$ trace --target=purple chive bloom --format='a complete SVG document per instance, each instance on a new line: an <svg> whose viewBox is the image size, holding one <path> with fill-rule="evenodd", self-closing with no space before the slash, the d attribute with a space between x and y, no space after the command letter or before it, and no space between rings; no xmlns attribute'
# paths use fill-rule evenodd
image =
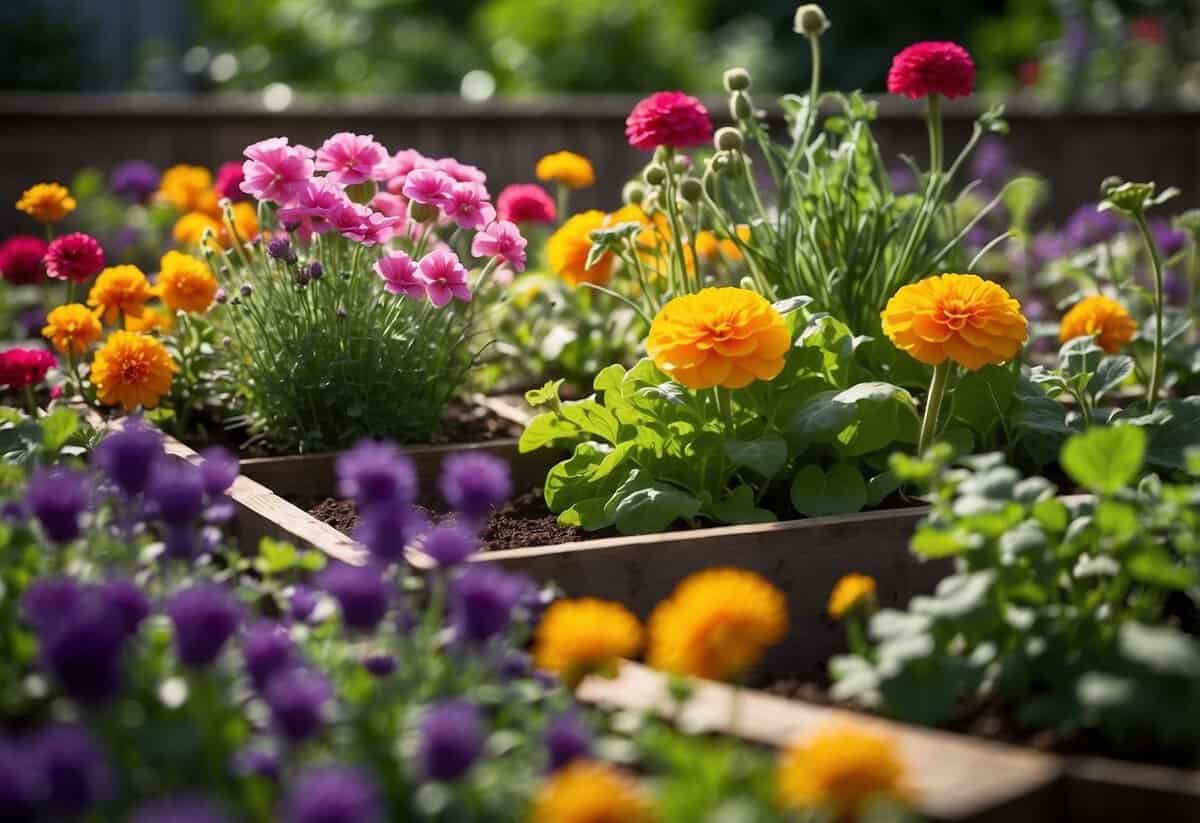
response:
<svg viewBox="0 0 1200 823"><path fill-rule="evenodd" d="M93 591L82 597L76 606L56 620L53 626L38 632L43 663L69 696L84 702L100 702L113 696L120 690L122 683L121 657L127 630L123 620L114 620L111 610Z"/></svg>
<svg viewBox="0 0 1200 823"><path fill-rule="evenodd" d="M165 800L154 800L140 807L131 819L131 823L227 823L230 819L223 815L214 804L202 798L190 797L178 797Z"/></svg>
<svg viewBox="0 0 1200 823"><path fill-rule="evenodd" d="M487 454L467 453L449 457L445 460L440 477L440 489L444 498L460 514L473 521L482 521L494 507L508 499L512 492L512 480L508 463L501 459Z"/></svg>
<svg viewBox="0 0 1200 823"><path fill-rule="evenodd" d="M225 493L233 484L240 472L238 457L223 447L212 447L201 452L202 462L199 467L201 478L205 493L212 497L216 497Z"/></svg>
<svg viewBox="0 0 1200 823"><path fill-rule="evenodd" d="M367 631L373 630L384 617L388 609L390 590L379 569L370 565L358 567L345 564L335 564L326 569L320 576L320 584L339 604L343 622L348 628Z"/></svg>
<svg viewBox="0 0 1200 823"><path fill-rule="evenodd" d="M385 677L394 673L397 667L397 663L396 659L393 655L383 654L373 654L364 658L363 663L364 667L371 674L376 677Z"/></svg>
<svg viewBox="0 0 1200 823"><path fill-rule="evenodd" d="M1164 219L1151 220L1149 225L1155 242L1164 261L1174 256L1185 248L1187 241L1186 233L1173 227L1168 220Z"/></svg>
<svg viewBox="0 0 1200 823"><path fill-rule="evenodd" d="M1173 270L1166 270L1164 277L1164 292L1167 302L1173 305L1186 305L1189 301L1189 286L1186 279Z"/></svg>
<svg viewBox="0 0 1200 823"><path fill-rule="evenodd" d="M29 744L33 760L44 781L47 792L46 807L58 814L73 815L84 812L106 796L110 787L110 776L101 752L88 734L79 726L61 725L42 730Z"/></svg>
<svg viewBox="0 0 1200 823"><path fill-rule="evenodd" d="M139 160L131 160L117 167L111 172L110 185L115 193L133 202L146 204L158 189L160 181L160 173L153 165Z"/></svg>
<svg viewBox="0 0 1200 823"><path fill-rule="evenodd" d="M4 501L0 506L0 521L13 524L19 524L23 523L28 519L29 515L23 502L21 501Z"/></svg>
<svg viewBox="0 0 1200 823"><path fill-rule="evenodd" d="M451 622L459 639L477 643L482 643L505 631L510 625L514 609L525 595L526 587L523 579L487 565L476 565L468 568L451 582L449 595Z"/></svg>
<svg viewBox="0 0 1200 823"><path fill-rule="evenodd" d="M294 621L305 622L312 616L319 600L318 593L306 585L296 585L289 599L289 614Z"/></svg>
<svg viewBox="0 0 1200 823"><path fill-rule="evenodd" d="M239 752L234 756L232 766L234 773L242 777L255 776L274 781L278 781L280 774L280 764L279 757L276 753L262 749L248 748Z"/></svg>
<svg viewBox="0 0 1200 823"><path fill-rule="evenodd" d="M385 818L376 787L367 775L361 771L339 766L324 766L308 770L299 776L287 801L286 823L380 823Z"/></svg>
<svg viewBox="0 0 1200 823"><path fill-rule="evenodd" d="M43 790L35 765L30 759L26 750L11 741L0 739L0 813L3 820L19 822L35 820Z"/></svg>
<svg viewBox="0 0 1200 823"><path fill-rule="evenodd" d="M159 518L169 526L186 526L195 522L204 510L204 482L200 469L184 460L170 459L159 464L150 480L149 495L155 505Z"/></svg>
<svg viewBox="0 0 1200 823"><path fill-rule="evenodd" d="M551 772L557 771L577 758L587 757L590 753L591 745L591 738L587 728L575 714L568 712L553 718L547 725L544 737L547 754L547 770Z"/></svg>
<svg viewBox="0 0 1200 823"><path fill-rule="evenodd" d="M532 657L527 653L514 650L507 653L500 664L500 677L505 680L514 680L528 676L532 669Z"/></svg>
<svg viewBox="0 0 1200 823"><path fill-rule="evenodd" d="M429 708L421 722L418 755L424 774L429 779L439 781L451 781L463 776L471 767L483 751L484 733L479 713L475 706L464 701L453 700L439 703Z"/></svg>
<svg viewBox="0 0 1200 823"><path fill-rule="evenodd" d="M104 248L116 255L120 254L141 242L142 236L142 231L134 226L123 226L115 231L107 243L103 244Z"/></svg>
<svg viewBox="0 0 1200 823"><path fill-rule="evenodd" d="M363 440L338 458L336 466L341 497L355 501L360 510L364 511L377 504L405 506L412 503L416 494L417 480L411 461L392 444Z"/></svg>
<svg viewBox="0 0 1200 823"><path fill-rule="evenodd" d="M43 577L35 580L28 586L21 599L21 611L26 622L38 632L42 633L52 629L58 625L77 608L84 596L84 589L71 577Z"/></svg>
<svg viewBox="0 0 1200 823"><path fill-rule="evenodd" d="M404 506L376 506L365 511L362 516L355 536L377 560L383 563L392 563L404 560L406 546L411 535L413 519L408 508Z"/></svg>
<svg viewBox="0 0 1200 823"><path fill-rule="evenodd" d="M80 516L87 507L89 501L87 476L82 473L63 468L37 469L28 482L26 502L33 514L40 523L47 537L57 543L67 543L77 538L81 535Z"/></svg>
<svg viewBox="0 0 1200 823"><path fill-rule="evenodd" d="M150 603L142 591L133 581L122 579L112 579L96 586L96 590L101 599L112 612L114 618L121 622L128 637L135 634L142 622L150 614Z"/></svg>
<svg viewBox="0 0 1200 823"><path fill-rule="evenodd" d="M284 262L290 264L297 262L298 257L289 240L287 237L280 236L271 239L267 246L267 252L270 257Z"/></svg>
<svg viewBox="0 0 1200 823"><path fill-rule="evenodd" d="M333 691L327 680L319 674L303 668L294 668L278 674L270 680L264 696L270 710L273 724L282 735L291 740L302 740L310 737L320 729L324 719L324 709L333 696Z"/></svg>
<svg viewBox="0 0 1200 823"><path fill-rule="evenodd" d="M1009 150L1007 144L1002 138L992 136L984 139L979 145L972 162L972 175L990 186L998 187L1003 185L1009 170Z"/></svg>
<svg viewBox="0 0 1200 823"><path fill-rule="evenodd" d="M106 437L97 447L94 454L95 462L121 491L128 495L136 495L145 491L153 471L163 455L163 440L158 431L140 421L128 425L122 430Z"/></svg>
<svg viewBox="0 0 1200 823"><path fill-rule="evenodd" d="M207 666L215 661L226 642L236 631L241 615L240 605L224 587L214 584L197 584L174 595L166 604L166 612L174 627L176 651L181 662L189 666Z"/></svg>
<svg viewBox="0 0 1200 823"><path fill-rule="evenodd" d="M423 551L441 567L451 567L461 564L479 549L479 541L475 534L462 526L452 522L439 525L426 534Z"/></svg>
<svg viewBox="0 0 1200 823"><path fill-rule="evenodd" d="M315 260L308 264L308 277L313 280L318 280L322 278L324 274L324 270L323 266L320 262Z"/></svg>
<svg viewBox="0 0 1200 823"><path fill-rule="evenodd" d="M182 559L191 559L197 552L198 547L195 530L191 526L168 527L164 540L164 556Z"/></svg>
<svg viewBox="0 0 1200 823"><path fill-rule="evenodd" d="M1077 250L1087 248L1108 241L1120 232L1123 227L1122 219L1112 211L1099 212L1095 205L1090 204L1081 207L1074 212L1068 220L1064 232L1072 248Z"/></svg>
<svg viewBox="0 0 1200 823"><path fill-rule="evenodd" d="M247 629L242 640L242 650L246 668L255 687L261 691L267 686L271 678L287 668L293 661L293 651L291 639L286 628L280 624L272 621L261 621L254 624Z"/></svg>

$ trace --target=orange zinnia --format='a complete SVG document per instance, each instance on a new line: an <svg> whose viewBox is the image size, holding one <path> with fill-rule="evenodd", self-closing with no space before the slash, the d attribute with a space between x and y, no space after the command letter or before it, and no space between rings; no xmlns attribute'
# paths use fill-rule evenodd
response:
<svg viewBox="0 0 1200 823"><path fill-rule="evenodd" d="M52 224L60 221L77 208L77 202L67 188L57 183L40 183L24 191L21 197L16 204L16 208L44 224Z"/></svg>
<svg viewBox="0 0 1200 823"><path fill-rule="evenodd" d="M698 390L720 386L731 389L743 388L755 380L772 380L782 371L791 338L784 319L765 298L750 290L732 287L705 288L697 294L679 296L668 302L653 320L646 344L647 352L659 368L687 388Z"/></svg>
<svg viewBox="0 0 1200 823"><path fill-rule="evenodd" d="M551 269L570 285L576 286L582 283L604 284L609 281L614 261L613 253L607 252L591 267L587 267L587 258L593 243L590 235L592 231L602 228L605 224L606 214L597 210L590 210L572 216L547 240L546 255Z"/></svg>
<svg viewBox="0 0 1200 823"><path fill-rule="evenodd" d="M97 342L102 334L102 327L95 314L82 304L73 303L57 307L47 315L46 324L42 331L43 336L52 341L55 348L62 353L83 354L91 344Z"/></svg>
<svg viewBox="0 0 1200 823"><path fill-rule="evenodd" d="M1098 346L1109 354L1115 354L1126 344L1132 340L1137 330L1136 323L1121 304L1102 295L1096 295L1085 298L1074 306L1062 319L1060 329L1060 342L1065 343L1075 338L1089 336L1094 338Z"/></svg>
<svg viewBox="0 0 1200 823"><path fill-rule="evenodd" d="M165 170L160 182L160 196L181 213L201 212L215 218L220 218L219 199L213 187L212 173L207 168L185 164L180 164Z"/></svg>
<svg viewBox="0 0 1200 823"><path fill-rule="evenodd" d="M87 302L104 322L110 325L115 324L121 315L137 317L141 315L145 303L154 296L153 289L142 271L134 265L119 265L104 269L100 274L90 290Z"/></svg>
<svg viewBox="0 0 1200 823"><path fill-rule="evenodd" d="M165 305L173 311L183 311L193 313L204 313L212 303L219 288L218 283L209 266L203 261L195 257L175 251L170 251L161 259L161 268L157 283L157 291Z"/></svg>
<svg viewBox="0 0 1200 823"><path fill-rule="evenodd" d="M125 331L116 331L110 335L96 355L91 368L90 379L96 386L99 399L105 405L120 405L127 411L133 411L139 406L151 410L158 405L160 398L169 392L175 373L179 370L162 343L146 335Z"/></svg>
<svg viewBox="0 0 1200 823"><path fill-rule="evenodd" d="M562 151L541 157L535 167L536 176L541 180L558 182L572 189L580 189L592 186L596 180L593 167L587 158L569 151Z"/></svg>
<svg viewBox="0 0 1200 823"><path fill-rule="evenodd" d="M999 285L972 274L942 274L902 287L889 301L881 316L883 331L896 346L920 362L936 366L950 360L973 371L989 364L1002 364L1018 354L1027 339L1028 325L1018 302Z"/></svg>
<svg viewBox="0 0 1200 823"><path fill-rule="evenodd" d="M592 674L612 675L619 659L636 654L641 645L641 627L636 617L620 604L589 598L560 600L549 607L537 627L533 651L535 664L538 668L558 675L572 688L586 676Z"/></svg>

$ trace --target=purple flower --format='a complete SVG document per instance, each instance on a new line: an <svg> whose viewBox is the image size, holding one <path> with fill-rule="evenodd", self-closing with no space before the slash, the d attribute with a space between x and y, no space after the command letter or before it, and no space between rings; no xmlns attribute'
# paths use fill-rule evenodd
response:
<svg viewBox="0 0 1200 823"><path fill-rule="evenodd" d="M482 521L494 507L508 499L512 492L512 482L510 470L506 461L492 455L469 452L448 457L443 463L439 484L443 497L456 511L473 521Z"/></svg>
<svg viewBox="0 0 1200 823"><path fill-rule="evenodd" d="M211 447L201 452L202 462L199 467L201 478L205 493L214 498L224 494L233 484L240 472L240 466L238 457L223 447Z"/></svg>
<svg viewBox="0 0 1200 823"><path fill-rule="evenodd" d="M296 585L289 599L289 612L292 619L301 622L308 621L315 609L319 599L318 593L306 585Z"/></svg>
<svg viewBox="0 0 1200 823"><path fill-rule="evenodd" d="M58 725L42 730L29 744L33 760L45 783L47 792L46 807L58 814L75 815L84 812L106 796L110 788L110 776L102 754L90 736L81 727L70 725Z"/></svg>
<svg viewBox="0 0 1200 823"><path fill-rule="evenodd" d="M98 585L96 591L101 599L112 612L114 618L122 624L127 636L131 636L136 633L141 623L150 614L150 604L142 590L133 581L122 579L112 579Z"/></svg>
<svg viewBox="0 0 1200 823"><path fill-rule="evenodd" d="M345 186L360 184L375 177L377 168L389 159L388 152L382 145L375 141L373 135L360 135L347 132L339 132L326 140L316 154L316 170L326 172L326 178L335 183Z"/></svg>
<svg viewBox="0 0 1200 823"><path fill-rule="evenodd" d="M197 553L197 544L195 530L190 526L169 526L164 537L164 556L174 558L189 560Z"/></svg>
<svg viewBox="0 0 1200 823"><path fill-rule="evenodd" d="M471 302L472 298L467 271L453 252L446 248L436 248L419 261L417 278L425 284L429 301L436 307L440 308L450 303L455 298L463 302Z"/></svg>
<svg viewBox="0 0 1200 823"><path fill-rule="evenodd" d="M182 663L189 666L207 666L215 661L226 642L236 630L241 617L241 607L230 593L221 585L201 583L175 594L166 604L166 612L174 627L176 651Z"/></svg>
<svg viewBox="0 0 1200 823"><path fill-rule="evenodd" d="M250 626L246 631L242 640L242 650L246 668L255 687L260 690L264 689L273 676L286 669L293 661L293 652L292 643L287 629L280 624L272 621L260 621Z"/></svg>
<svg viewBox="0 0 1200 823"><path fill-rule="evenodd" d="M472 241L471 254L478 258L488 257L497 258L508 263L518 272L524 271L527 260L526 251L527 241L521 234L516 224L502 220L493 222L482 231L476 234Z"/></svg>
<svg viewBox="0 0 1200 823"><path fill-rule="evenodd" d="M204 510L205 483L200 470L192 464L180 459L163 460L155 469L148 491L150 499L155 505L157 513L161 520L169 526L179 527L193 524Z"/></svg>
<svg viewBox="0 0 1200 823"><path fill-rule="evenodd" d="M418 758L425 776L435 781L451 781L463 776L471 767L483 751L484 733L478 710L475 706L464 701L453 700L439 703L429 708L421 722Z"/></svg>
<svg viewBox="0 0 1200 823"><path fill-rule="evenodd" d="M1099 212L1093 203L1081 207L1074 212L1068 220L1064 232L1072 248L1077 250L1087 248L1107 241L1119 233L1123 226L1121 218L1113 211Z"/></svg>
<svg viewBox="0 0 1200 823"><path fill-rule="evenodd" d="M325 766L310 769L299 776L287 800L286 823L381 823L384 817L377 790L372 780L364 772L340 766Z"/></svg>
<svg viewBox="0 0 1200 823"><path fill-rule="evenodd" d="M235 773L241 776L254 776L277 782L280 775L280 765L279 756L274 752L258 748L246 748L234 755L232 766Z"/></svg>
<svg viewBox="0 0 1200 823"><path fill-rule="evenodd" d="M397 660L393 655L385 654L371 654L363 659L364 668L371 674L376 677L385 677L395 672L397 665Z"/></svg>
<svg viewBox="0 0 1200 823"><path fill-rule="evenodd" d="M88 479L83 473L60 467L37 469L28 482L26 502L30 510L40 523L47 537L52 541L59 543L70 542L81 535L80 516L89 504Z"/></svg>
<svg viewBox="0 0 1200 823"><path fill-rule="evenodd" d="M1156 219L1149 222L1153 238L1164 260L1171 258L1183 250L1187 242L1187 233L1173 227L1167 219Z"/></svg>
<svg viewBox="0 0 1200 823"><path fill-rule="evenodd" d="M424 552L441 567L449 567L461 564L479 549L479 541L473 532L454 522L438 525L426 534L423 547Z"/></svg>
<svg viewBox="0 0 1200 823"><path fill-rule="evenodd" d="M1002 138L991 136L984 139L979 145L972 162L972 174L988 185L997 188L1003 185L1009 170L1009 150L1007 144Z"/></svg>
<svg viewBox="0 0 1200 823"><path fill-rule="evenodd" d="M568 712L553 718L547 725L544 737L547 754L547 770L551 772L557 771L575 759L589 756L591 747L591 738L587 728L574 713Z"/></svg>
<svg viewBox="0 0 1200 823"><path fill-rule="evenodd" d="M276 236L269 241L267 247L267 252L268 256L274 259L283 261L284 263L293 264L297 262L298 258L297 254L290 241L286 236Z"/></svg>
<svg viewBox="0 0 1200 823"><path fill-rule="evenodd" d="M127 424L122 430L109 435L97 447L94 453L94 461L117 487L127 495L137 495L145 491L155 467L164 454L162 437L157 430L138 419Z"/></svg>
<svg viewBox="0 0 1200 823"><path fill-rule="evenodd" d="M320 584L339 604L344 625L351 629L372 631L384 617L388 609L390 590L379 569L370 565L358 567L345 564L334 564L321 573Z"/></svg>
<svg viewBox="0 0 1200 823"><path fill-rule="evenodd" d="M3 813L5 821L12 821L22 823L35 820L43 790L36 767L24 749L11 741L0 739L0 809Z"/></svg>
<svg viewBox="0 0 1200 823"><path fill-rule="evenodd" d="M333 691L327 680L318 673L302 668L294 668L278 674L270 680L264 696L270 710L273 724L282 735L291 740L301 740L309 738L319 730L324 720L325 707L333 697Z"/></svg>
<svg viewBox="0 0 1200 823"><path fill-rule="evenodd" d="M415 498L417 489L417 479L411 460L392 444L362 439L351 449L338 457L336 467L339 483L339 493L344 498L353 499L360 510L365 511L375 505L405 506L411 504Z"/></svg>
<svg viewBox="0 0 1200 823"><path fill-rule="evenodd" d="M128 629L124 620L114 620L110 608L92 591L83 595L74 607L54 621L52 626L38 632L43 663L69 696L84 702L99 702L114 696L122 686L121 656Z"/></svg>
<svg viewBox="0 0 1200 823"><path fill-rule="evenodd" d="M146 203L158 189L161 175L158 169L151 164L138 160L131 160L117 167L112 171L110 178L110 186L115 193L135 203Z"/></svg>
<svg viewBox="0 0 1200 823"><path fill-rule="evenodd" d="M482 643L507 630L511 622L513 611L525 594L527 585L524 579L507 573L489 565L472 565L459 574L450 584L450 604L451 622L459 639Z"/></svg>
<svg viewBox="0 0 1200 823"><path fill-rule="evenodd" d="M405 548L412 533L413 518L408 507L389 507L378 506L370 508L363 515L354 536L365 546L375 559L385 564L404 561Z"/></svg>
<svg viewBox="0 0 1200 823"><path fill-rule="evenodd" d="M213 803L202 798L194 797L176 797L165 800L155 800L142 805L131 819L131 823L228 823L230 819L223 815Z"/></svg>
<svg viewBox="0 0 1200 823"><path fill-rule="evenodd" d="M917 191L917 180L912 170L906 165L900 165L893 168L889 171L889 175L893 192L898 195L911 193Z"/></svg>
<svg viewBox="0 0 1200 823"><path fill-rule="evenodd" d="M517 650L511 650L505 654L500 664L499 673L503 680L514 680L528 676L532 669L532 657L527 653Z"/></svg>
<svg viewBox="0 0 1200 823"><path fill-rule="evenodd" d="M78 606L84 595L84 590L72 577L43 577L37 579L28 586L21 599L21 611L26 622L40 633L54 628Z"/></svg>

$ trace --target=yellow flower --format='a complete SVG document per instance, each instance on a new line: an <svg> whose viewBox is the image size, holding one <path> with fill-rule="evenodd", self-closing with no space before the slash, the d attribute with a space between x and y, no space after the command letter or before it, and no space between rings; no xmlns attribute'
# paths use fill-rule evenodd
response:
<svg viewBox="0 0 1200 823"><path fill-rule="evenodd" d="M730 239L718 239L714 232L707 230L702 230L697 234L695 242L697 253L702 260L712 261L719 256L732 263L741 262L743 255L737 243ZM751 234L749 226L743 225L738 225L735 230L738 237L744 242L749 242Z"/></svg>
<svg viewBox="0 0 1200 823"><path fill-rule="evenodd" d="M109 325L116 323L120 315L140 317L145 303L154 296L153 289L142 271L133 265L120 265L107 268L101 272L89 293L87 303Z"/></svg>
<svg viewBox="0 0 1200 823"><path fill-rule="evenodd" d="M653 800L634 778L608 764L585 760L576 760L548 778L538 791L533 802L532 823L651 823L658 818Z"/></svg>
<svg viewBox="0 0 1200 823"><path fill-rule="evenodd" d="M548 240L546 251L549 265L554 272L570 285L576 286L582 283L604 284L609 281L614 261L613 253L607 252L590 268L586 265L589 252L593 244L590 236L591 232L605 226L605 214L595 209L571 216Z"/></svg>
<svg viewBox="0 0 1200 823"><path fill-rule="evenodd" d="M1002 364L1018 354L1027 339L1027 322L1018 303L999 285L972 274L942 274L902 287L889 301L881 315L883 331L897 347L919 361L931 365L939 365L948 359L975 371L988 364Z"/></svg>
<svg viewBox="0 0 1200 823"><path fill-rule="evenodd" d="M99 400L106 405L120 405L127 411L133 411L139 406L148 409L156 408L161 397L168 393L178 368L163 345L157 340L146 335L125 331L117 331L111 334L98 352L92 364L90 379L97 387Z"/></svg>
<svg viewBox="0 0 1200 823"><path fill-rule="evenodd" d="M769 302L753 291L731 287L705 289L696 294L677 297L668 302L653 320L646 342L647 353L664 372L686 387L697 390L720 386L731 389L746 387L756 379L771 380L782 371L791 340L785 321Z"/></svg>
<svg viewBox="0 0 1200 823"><path fill-rule="evenodd" d="M1109 354L1115 354L1134 337L1137 327L1130 315L1121 304L1102 295L1094 295L1081 300L1062 318L1060 329L1060 342L1064 343L1075 338L1087 336L1094 337L1097 345Z"/></svg>
<svg viewBox="0 0 1200 823"><path fill-rule="evenodd" d="M67 188L57 183L40 183L24 191L15 207L43 224L51 224L59 222L76 208L77 203Z"/></svg>
<svg viewBox="0 0 1200 823"><path fill-rule="evenodd" d="M562 151L544 156L538 160L535 170L537 178L544 181L555 181L573 189L582 189L592 186L595 181L594 170L589 160L583 156L567 151Z"/></svg>
<svg viewBox="0 0 1200 823"><path fill-rule="evenodd" d="M839 620L848 612L862 605L874 604L876 589L876 582L871 576L853 573L844 576L837 582L832 592L827 607L828 613L834 620Z"/></svg>
<svg viewBox="0 0 1200 823"><path fill-rule="evenodd" d="M787 630L786 600L781 592L755 573L731 568L717 568L694 574L682 582L671 596L656 607L648 622L648 663L655 668L676 674L721 680L736 679L759 662L766 649L782 640Z"/></svg>
<svg viewBox="0 0 1200 823"><path fill-rule="evenodd" d="M57 350L63 353L80 354L86 351L90 345L98 341L102 333L102 328L99 321L87 307L81 304L75 303L57 307L49 313L46 319L47 324L42 331L43 336L51 341Z"/></svg>
<svg viewBox="0 0 1200 823"><path fill-rule="evenodd" d="M213 189L213 178L208 169L198 166L180 164L165 170L160 182L160 195L170 203L181 213L198 212L206 213L211 217L219 217L218 195Z"/></svg>
<svg viewBox="0 0 1200 823"><path fill-rule="evenodd" d="M610 675L614 673L618 659L635 655L641 644L641 627L636 617L621 605L596 599L586 598L574 600L559 600L547 610L536 630L534 649L535 664L539 668L558 675L572 688L588 675L595 673Z"/></svg>
<svg viewBox="0 0 1200 823"><path fill-rule="evenodd" d="M227 219L222 220L220 241L225 248L230 248L236 243L235 236L243 243L251 241L258 236L260 228L255 207L249 203L242 201L232 205L232 222Z"/></svg>
<svg viewBox="0 0 1200 823"><path fill-rule="evenodd" d="M125 316L125 330L133 332L141 332L145 333L158 332L162 334L169 333L173 327L173 320L171 314L162 310L146 307L140 317L130 316Z"/></svg>
<svg viewBox="0 0 1200 823"><path fill-rule="evenodd" d="M194 313L203 313L210 307L218 289L218 282L207 264L198 258L175 251L169 251L162 259L156 290L163 302L170 310Z"/></svg>
<svg viewBox="0 0 1200 823"><path fill-rule="evenodd" d="M783 805L788 808L804 810L823 810L832 814L834 823L856 823L868 802L877 797L887 797L910 803L915 795L906 782L904 763L891 740L847 726L832 728L819 733L805 743L794 745L781 756L776 776L778 794Z"/></svg>
<svg viewBox="0 0 1200 823"><path fill-rule="evenodd" d="M172 234L175 241L185 247L197 248L201 246L206 231L211 231L211 238L208 244L212 251L217 252L221 250L221 237L223 230L221 223L208 215L201 212L190 212L182 217L175 223Z"/></svg>

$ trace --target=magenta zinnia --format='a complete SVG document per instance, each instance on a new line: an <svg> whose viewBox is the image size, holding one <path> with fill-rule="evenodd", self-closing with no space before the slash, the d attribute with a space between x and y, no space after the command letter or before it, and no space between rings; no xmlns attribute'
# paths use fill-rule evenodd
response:
<svg viewBox="0 0 1200 823"><path fill-rule="evenodd" d="M706 144L712 138L713 128L708 112L700 101L679 91L665 91L653 94L638 103L626 120L626 135L630 146L645 151L652 151L660 146L682 149Z"/></svg>
<svg viewBox="0 0 1200 823"><path fill-rule="evenodd" d="M952 42L920 42L904 49L895 56L888 77L888 89L890 93L916 99L938 94L951 99L969 96L973 91L975 75L975 66L968 52L960 46Z"/></svg>
<svg viewBox="0 0 1200 823"><path fill-rule="evenodd" d="M56 279L83 282L98 274L105 266L105 257L101 245L95 238L83 233L70 233L57 238L50 244L45 258L46 272L49 277Z"/></svg>

